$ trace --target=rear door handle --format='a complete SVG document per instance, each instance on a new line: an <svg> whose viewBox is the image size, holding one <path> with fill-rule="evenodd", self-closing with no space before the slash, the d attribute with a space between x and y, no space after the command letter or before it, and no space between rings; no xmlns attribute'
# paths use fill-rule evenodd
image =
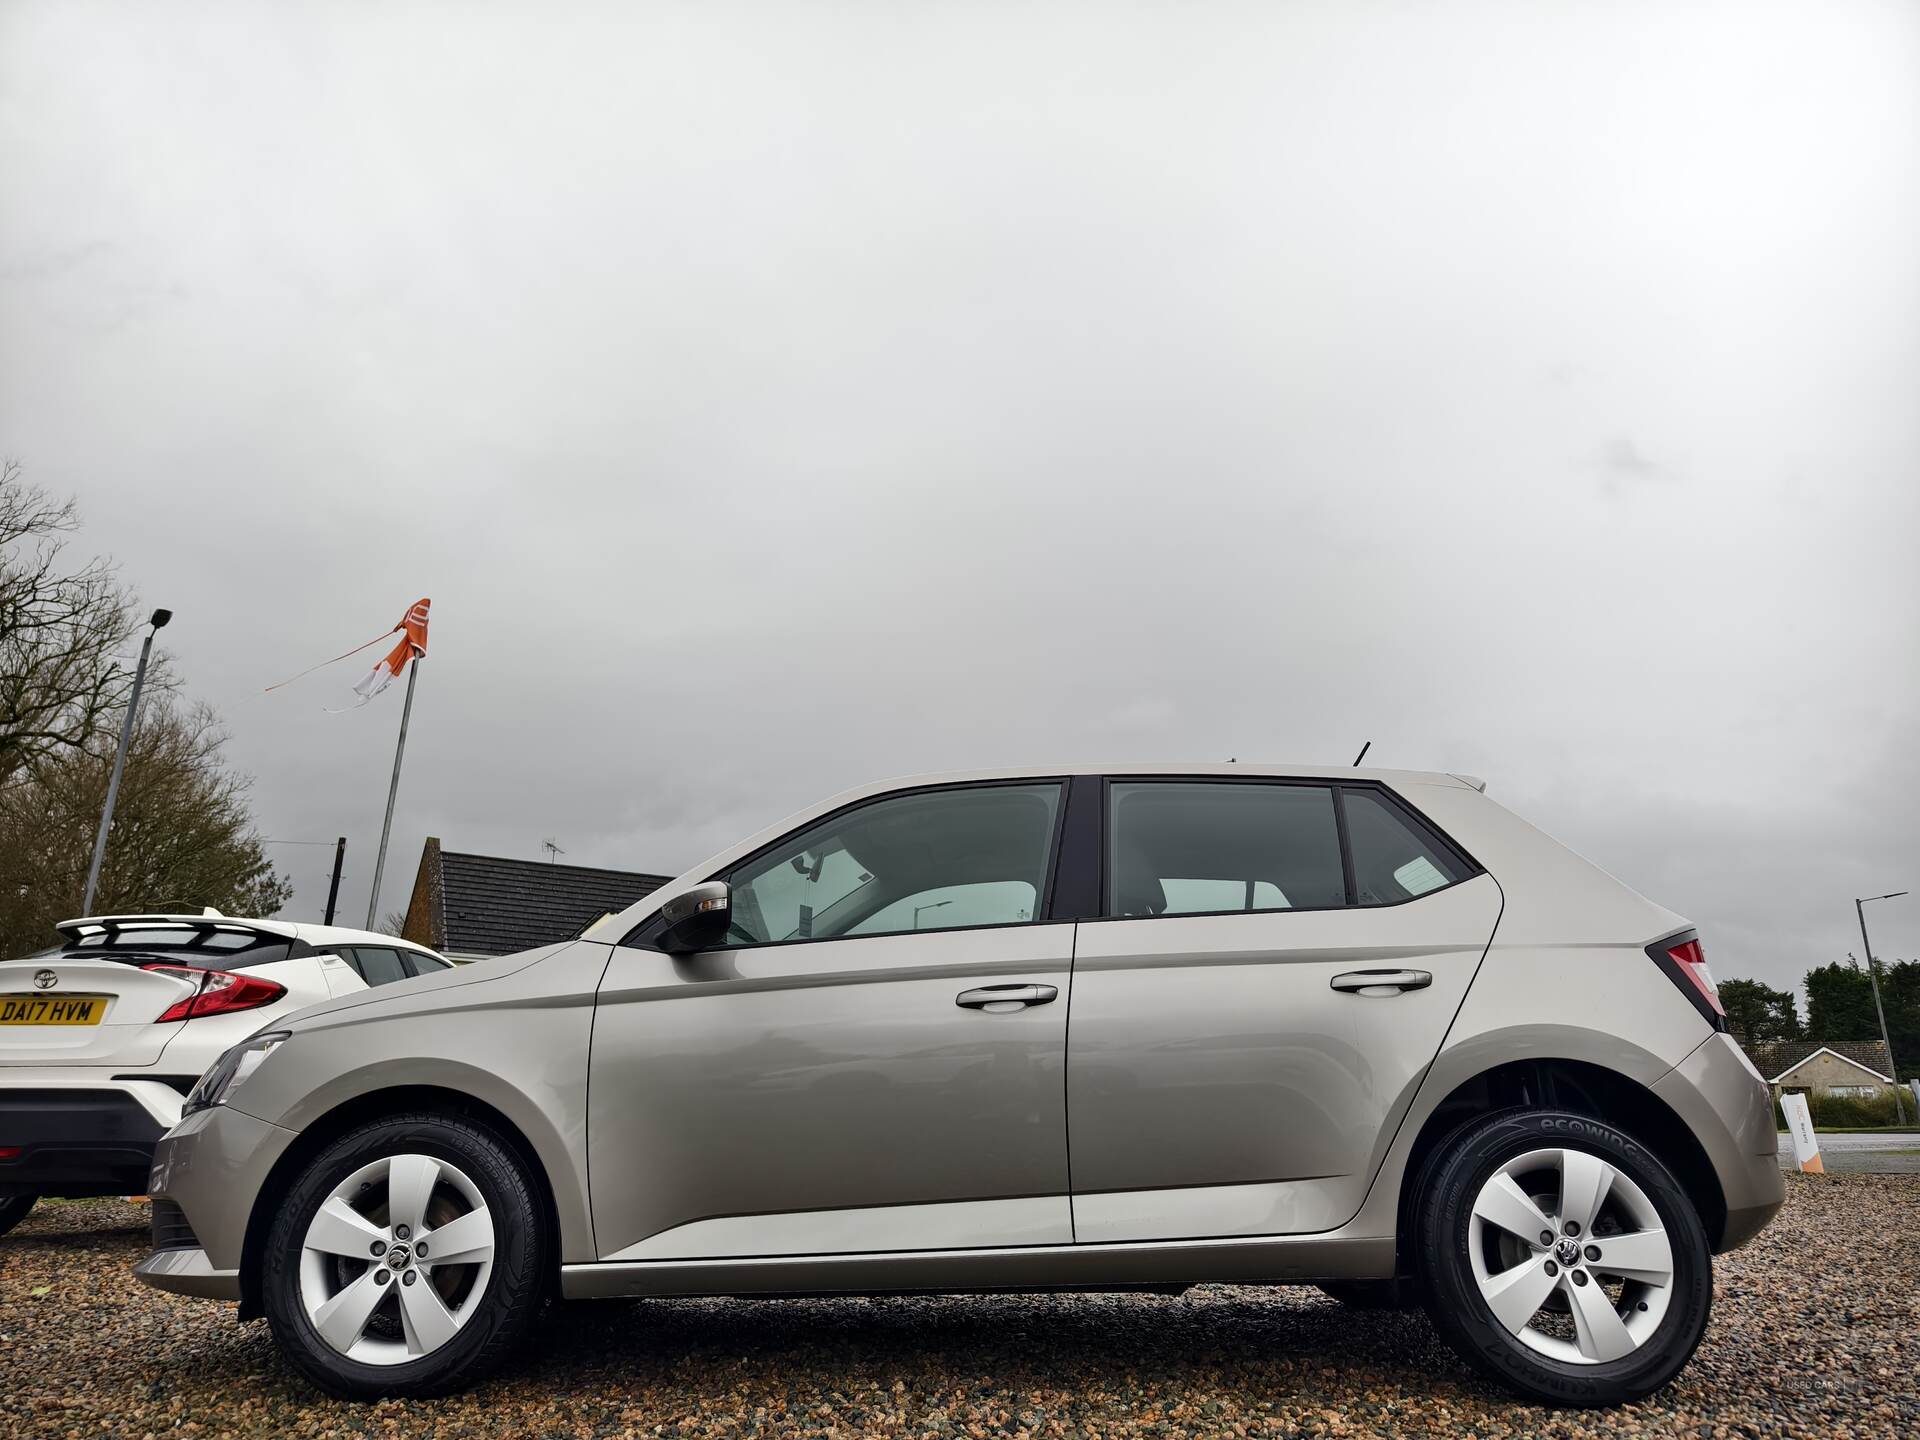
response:
<svg viewBox="0 0 1920 1440"><path fill-rule="evenodd" d="M1383 969L1347 972L1334 976L1330 982L1331 989L1373 997L1391 996L1426 987L1432 983L1432 974L1419 970L1387 970Z"/></svg>
<svg viewBox="0 0 1920 1440"><path fill-rule="evenodd" d="M961 1007L983 1010L989 1013L1008 1013L1026 1007L1049 1003L1057 998L1058 990L1052 985L1014 983L981 987L961 992L956 999L956 1004Z"/></svg>

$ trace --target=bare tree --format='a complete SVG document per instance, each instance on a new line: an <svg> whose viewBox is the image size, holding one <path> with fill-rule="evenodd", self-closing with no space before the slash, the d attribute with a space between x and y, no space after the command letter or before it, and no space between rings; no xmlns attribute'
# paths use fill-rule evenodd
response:
<svg viewBox="0 0 1920 1440"><path fill-rule="evenodd" d="M96 558L74 568L66 564L64 536L78 527L75 502L57 500L23 480L18 462L0 463L0 787L42 761L84 749L115 722L130 686L132 666L119 658L137 627L133 597L121 586L109 561ZM170 683L163 664L149 670L148 684L164 688Z"/></svg>
<svg viewBox="0 0 1920 1440"><path fill-rule="evenodd" d="M193 912L210 905L232 915L267 916L284 904L292 890L266 857L246 802L247 779L227 769L220 753L226 739L208 706L184 707L168 695L142 702L124 776L96 907L100 913L155 911ZM97 744L45 757L0 788L0 855L6 858L6 875L0 882L0 957L29 953L56 942L53 924L77 914L117 736L106 736Z"/></svg>
<svg viewBox="0 0 1920 1440"><path fill-rule="evenodd" d="M76 507L23 482L18 463L0 464L0 957L31 952L54 942L53 923L76 914L133 676L130 648L138 623L133 600L106 559L67 564L65 537L78 527ZM271 915L291 890L265 857L246 802L247 780L226 769L220 752L226 738L208 708L180 706L163 660L155 659L133 736L98 895L99 910L196 910L208 904L237 915Z"/></svg>

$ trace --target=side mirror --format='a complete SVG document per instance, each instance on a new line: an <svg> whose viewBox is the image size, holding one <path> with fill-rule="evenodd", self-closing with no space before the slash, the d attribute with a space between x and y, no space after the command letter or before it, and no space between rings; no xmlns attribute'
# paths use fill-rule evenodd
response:
<svg viewBox="0 0 1920 1440"><path fill-rule="evenodd" d="M724 942L730 919L730 888L725 881L712 881L693 887L665 903L661 912L665 927L658 942L669 953L683 953L712 948Z"/></svg>

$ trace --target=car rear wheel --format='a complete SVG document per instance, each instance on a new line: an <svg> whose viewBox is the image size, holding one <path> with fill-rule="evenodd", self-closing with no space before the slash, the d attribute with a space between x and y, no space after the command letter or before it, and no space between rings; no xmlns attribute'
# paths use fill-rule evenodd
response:
<svg viewBox="0 0 1920 1440"><path fill-rule="evenodd" d="M39 1198L33 1194L0 1199L0 1236L4 1236L22 1220L27 1216Z"/></svg>
<svg viewBox="0 0 1920 1440"><path fill-rule="evenodd" d="M262 1269L263 1299L272 1330L291 1362L324 1390L350 1398L429 1395L465 1386L496 1366L526 1332L540 1296L547 1244L534 1182L513 1148L486 1126L465 1117L415 1113L369 1124L337 1140L312 1159L295 1181L273 1225Z"/></svg>
<svg viewBox="0 0 1920 1440"><path fill-rule="evenodd" d="M1531 1398L1562 1405L1608 1405L1643 1397L1668 1382L1688 1360L1704 1332L1711 1305L1711 1249L1692 1202L1659 1159L1624 1131L1589 1117L1544 1110L1520 1110L1498 1115L1455 1135L1435 1166L1419 1222L1419 1256L1430 1312L1441 1333L1465 1361Z"/></svg>

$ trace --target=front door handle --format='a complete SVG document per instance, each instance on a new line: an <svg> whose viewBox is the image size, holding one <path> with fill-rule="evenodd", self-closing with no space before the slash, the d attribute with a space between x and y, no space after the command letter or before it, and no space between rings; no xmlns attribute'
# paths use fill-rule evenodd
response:
<svg viewBox="0 0 1920 1440"><path fill-rule="evenodd" d="M1432 983L1432 974L1419 970L1387 970L1383 969L1347 972L1334 976L1330 982L1331 989L1372 997L1391 996L1426 987Z"/></svg>
<svg viewBox="0 0 1920 1440"><path fill-rule="evenodd" d="M1049 1003L1057 998L1058 990L1052 985L1014 983L981 987L961 992L955 1000L959 1007L982 1010L991 1013L1008 1013L1030 1006Z"/></svg>

